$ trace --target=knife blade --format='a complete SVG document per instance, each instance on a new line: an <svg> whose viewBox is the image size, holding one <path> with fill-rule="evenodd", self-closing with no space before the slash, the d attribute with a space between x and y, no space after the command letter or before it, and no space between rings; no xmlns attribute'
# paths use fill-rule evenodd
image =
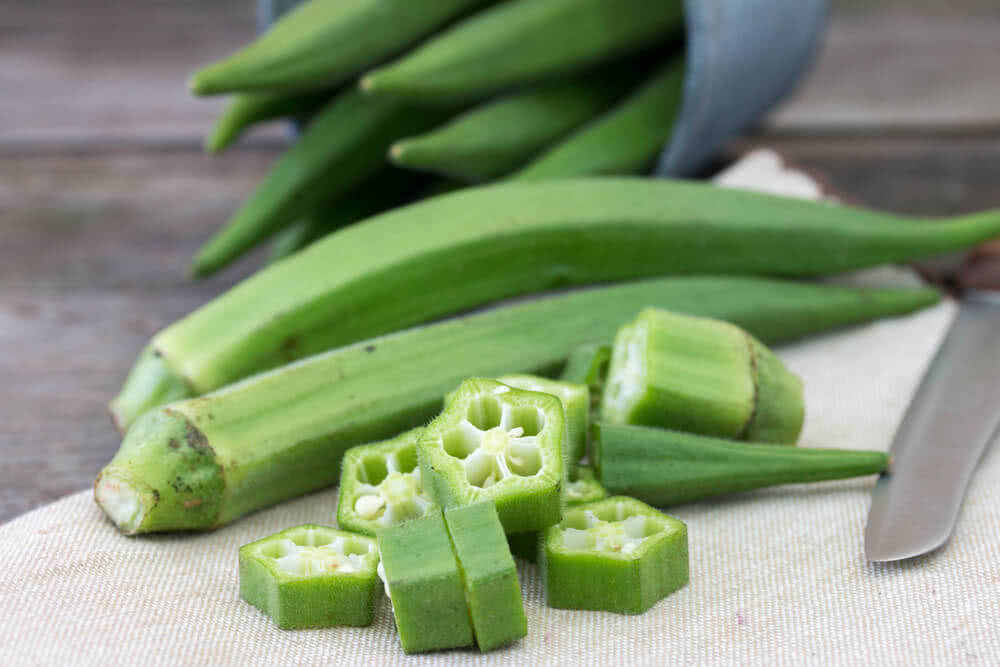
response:
<svg viewBox="0 0 1000 667"><path fill-rule="evenodd" d="M970 479L979 460L1000 426L1000 293L968 289L961 300L958 314L930 365L905 413L889 451L891 459L890 469L876 482L864 538L866 559L873 561L892 561L920 555L943 545L952 533Z"/></svg>

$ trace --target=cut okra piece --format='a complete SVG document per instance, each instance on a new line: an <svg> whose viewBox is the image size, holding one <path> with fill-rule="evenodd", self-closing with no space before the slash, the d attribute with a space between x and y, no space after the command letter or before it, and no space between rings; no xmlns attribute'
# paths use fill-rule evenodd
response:
<svg viewBox="0 0 1000 667"><path fill-rule="evenodd" d="M580 465L574 470L576 479L568 483L564 500L566 505L570 506L592 502L608 497L608 492L597 478L593 469L589 466Z"/></svg>
<svg viewBox="0 0 1000 667"><path fill-rule="evenodd" d="M570 354L560 377L562 381L585 384L590 388L591 409L598 408L606 379L611 358L611 346L604 344L584 344L575 348Z"/></svg>
<svg viewBox="0 0 1000 667"><path fill-rule="evenodd" d="M490 379L468 379L453 393L443 412L427 426L418 444L418 460L424 483L437 503L443 507L467 505L484 500L493 500L506 533L537 530L558 522L560 517L563 468L562 447L568 436L561 402L552 395L516 389Z"/></svg>
<svg viewBox="0 0 1000 667"><path fill-rule="evenodd" d="M488 501L449 509L443 514L463 578L468 608L476 641L481 651L488 651L527 635L527 624L520 593L516 567L494 504Z"/></svg>
<svg viewBox="0 0 1000 667"><path fill-rule="evenodd" d="M366 626L372 623L378 584L376 572L378 557L375 541L370 538L314 524L304 524L280 532L242 547L239 552L240 594L242 598L268 615L283 629L326 627L341 625Z"/></svg>
<svg viewBox="0 0 1000 667"><path fill-rule="evenodd" d="M497 378L498 381L514 388L550 394L558 398L562 403L569 436L569 446L565 453L570 466L579 461L586 454L587 434L590 405L590 392L588 386L584 384L549 379L529 374L512 374Z"/></svg>
<svg viewBox="0 0 1000 667"><path fill-rule="evenodd" d="M422 516L436 505L421 483L421 473L417 463L416 446L423 428L416 428L385 441L353 447L346 452L343 459L337 514L339 528L374 536L377 529Z"/></svg>
<svg viewBox="0 0 1000 667"><path fill-rule="evenodd" d="M381 560L378 571L391 602L395 622L403 650L409 653L468 646L474 639L462 577L441 510L435 507L422 517L377 530L377 542Z"/></svg>
<svg viewBox="0 0 1000 667"><path fill-rule="evenodd" d="M793 444L797 439L804 421L804 400L801 380L785 368L772 352L743 329L722 321L679 314L647 307L636 320L622 327L615 338L609 375L601 405L601 422L655 426L717 437L780 444Z"/></svg>
<svg viewBox="0 0 1000 667"><path fill-rule="evenodd" d="M661 599L685 585L689 576L687 531L684 523L632 498L617 496L567 509L561 522L545 531L540 555L547 603L555 608L597 610L631 614L643 613Z"/></svg>

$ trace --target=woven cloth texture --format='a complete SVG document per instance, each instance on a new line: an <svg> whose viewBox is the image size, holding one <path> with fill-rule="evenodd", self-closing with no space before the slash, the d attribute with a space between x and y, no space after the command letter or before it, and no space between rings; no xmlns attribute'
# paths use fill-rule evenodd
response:
<svg viewBox="0 0 1000 667"><path fill-rule="evenodd" d="M872 564L863 559L862 534L874 478L789 486L679 506L668 511L687 523L690 541L691 583L638 617L546 608L539 574L533 564L517 563L530 632L524 640L486 655L470 649L407 657L399 647L388 602L381 597L373 626L284 632L238 596L238 546L304 521L334 525L336 489L325 491L260 512L210 534L125 538L105 519L86 490L17 518L0 529L0 664L87 665L351 665L481 664L486 665L841 664L846 665L999 664L1000 648L1000 454L987 452L973 481L950 543L935 553L903 563ZM957 308L947 302L922 312L778 347L781 358L805 380L807 417L801 446L887 449L905 407ZM783 170L773 154L758 153L723 178L725 183L816 196L815 186L801 175ZM880 284L914 281L908 271L880 270L853 279Z"/></svg>

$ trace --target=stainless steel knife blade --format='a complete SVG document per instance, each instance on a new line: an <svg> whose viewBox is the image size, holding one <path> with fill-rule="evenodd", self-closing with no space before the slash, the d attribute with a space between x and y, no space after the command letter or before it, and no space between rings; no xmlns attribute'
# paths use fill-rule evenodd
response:
<svg viewBox="0 0 1000 667"><path fill-rule="evenodd" d="M963 295L957 316L930 365L902 420L890 449L891 462L889 472L880 476L875 487L865 535L865 555L869 561L891 561L917 556L942 545L951 535L969 481L983 453L1000 426L1000 293L970 290Z"/></svg>

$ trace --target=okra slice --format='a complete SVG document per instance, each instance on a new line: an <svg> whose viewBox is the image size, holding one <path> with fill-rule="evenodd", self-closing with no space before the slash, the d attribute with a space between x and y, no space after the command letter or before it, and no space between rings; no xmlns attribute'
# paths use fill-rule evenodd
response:
<svg viewBox="0 0 1000 667"><path fill-rule="evenodd" d="M551 395L512 388L494 380L474 378L464 381L452 395L443 412L427 426L418 444L418 460L424 483L437 503L444 507L467 505L484 500L493 500L506 533L537 530L558 522L561 515L560 499L563 473L562 446L568 437L562 406L559 399Z"/></svg>
<svg viewBox="0 0 1000 667"><path fill-rule="evenodd" d="M594 344L579 345L570 354L559 379L566 382L586 384L590 390L591 408L598 408L606 379L611 358L611 346L604 344Z"/></svg>
<svg viewBox="0 0 1000 667"><path fill-rule="evenodd" d="M499 382L518 389L546 393L556 396L562 404L569 436L569 446L566 452L569 464L573 465L585 455L586 450L590 403L590 391L588 386L584 384L550 379L528 374L512 374L496 378Z"/></svg>
<svg viewBox="0 0 1000 667"><path fill-rule="evenodd" d="M461 573L440 508L435 508L420 518L378 530L377 540L381 561L378 566L378 572L392 605L395 622L403 650L410 653L466 646L473 644L473 633Z"/></svg>
<svg viewBox="0 0 1000 667"><path fill-rule="evenodd" d="M527 623L522 603L516 567L494 504L488 501L446 510L444 514L447 527L463 578L468 608L476 641L481 651L488 651L527 635Z"/></svg>
<svg viewBox="0 0 1000 667"><path fill-rule="evenodd" d="M378 529L422 516L436 505L422 485L421 472L417 464L416 446L423 428L416 428L385 441L353 447L346 452L343 460L337 514L339 528L374 536Z"/></svg>
<svg viewBox="0 0 1000 667"><path fill-rule="evenodd" d="M303 524L243 546L239 551L240 593L242 598L268 615L283 629L326 627L341 625L366 626L372 623L378 586L376 571L378 559L375 539L315 524Z"/></svg>
<svg viewBox="0 0 1000 667"><path fill-rule="evenodd" d="M575 470L576 479L568 483L564 500L565 504L570 506L592 502L608 497L608 492L597 478L594 471L590 466L578 465Z"/></svg>
<svg viewBox="0 0 1000 667"><path fill-rule="evenodd" d="M616 496L566 509L562 522L545 530L540 553L547 603L555 608L597 610L629 614L641 613L669 594L686 585L689 575L687 531L684 523L632 498Z"/></svg>
<svg viewBox="0 0 1000 667"><path fill-rule="evenodd" d="M620 329L615 339L608 379L601 405L601 421L656 426L718 437L781 444L794 443L800 433L804 417L804 404L801 380L785 368L770 350L739 327L719 320L685 315L648 307L635 320Z"/></svg>

